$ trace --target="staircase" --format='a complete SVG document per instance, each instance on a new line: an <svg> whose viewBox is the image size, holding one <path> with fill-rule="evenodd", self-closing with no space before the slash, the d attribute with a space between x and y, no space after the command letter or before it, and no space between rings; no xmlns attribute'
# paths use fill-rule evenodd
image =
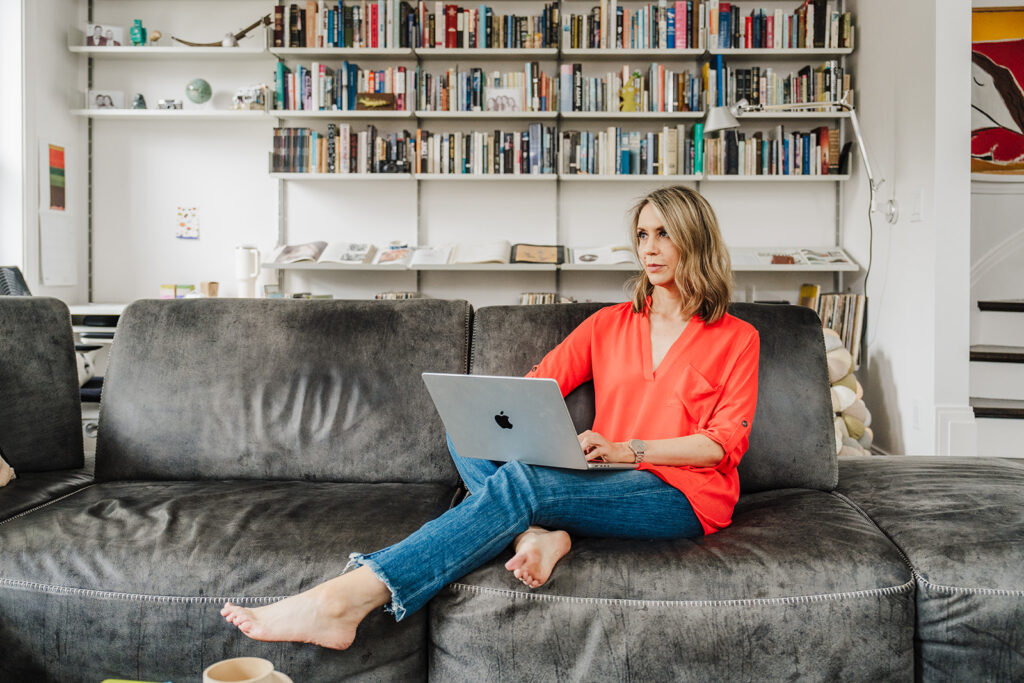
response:
<svg viewBox="0 0 1024 683"><path fill-rule="evenodd" d="M970 394L977 424L979 456L1024 457L1024 300L978 301L980 312L977 339L984 340L984 344L972 345L970 353Z"/></svg>

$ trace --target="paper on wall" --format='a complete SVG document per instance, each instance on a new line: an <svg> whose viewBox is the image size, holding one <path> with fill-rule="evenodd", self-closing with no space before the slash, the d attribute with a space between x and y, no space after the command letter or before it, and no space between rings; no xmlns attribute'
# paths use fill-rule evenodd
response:
<svg viewBox="0 0 1024 683"><path fill-rule="evenodd" d="M78 283L77 240L73 221L66 215L59 212L40 211L39 216L40 262L42 281L45 286L73 286Z"/></svg>

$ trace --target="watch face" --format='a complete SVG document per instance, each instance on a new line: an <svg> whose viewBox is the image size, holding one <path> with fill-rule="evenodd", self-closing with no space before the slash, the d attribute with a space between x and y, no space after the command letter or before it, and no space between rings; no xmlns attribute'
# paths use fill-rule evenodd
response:
<svg viewBox="0 0 1024 683"><path fill-rule="evenodd" d="M644 454L646 449L646 445L644 441L637 439L633 439L629 441L629 447L635 454L640 455Z"/></svg>

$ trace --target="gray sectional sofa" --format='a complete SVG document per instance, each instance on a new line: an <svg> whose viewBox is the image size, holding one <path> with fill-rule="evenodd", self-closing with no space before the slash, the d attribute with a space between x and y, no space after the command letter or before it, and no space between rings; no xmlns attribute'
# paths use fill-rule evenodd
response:
<svg viewBox="0 0 1024 683"><path fill-rule="evenodd" d="M367 617L350 651L250 641L220 619L224 599L254 606L302 590L341 572L351 551L369 551L393 542L458 502L461 492L438 419L420 378L421 371L521 374L599 305L471 308L463 301L386 302L213 300L135 302L123 315L104 386L95 480L82 473L71 346L68 311L53 299L0 297L1 447L20 475L0 496L0 681L99 681L107 677L196 682L204 666L229 656L261 655L298 681L374 680L1003 680L1024 679L1024 466L1011 460L891 457L836 461L820 325L812 312L796 307L735 304L731 312L757 326L761 337L759 402L749 450L741 465L742 495L730 528L706 538L668 542L578 539L547 585L530 592L494 559L448 587L422 611L396 623L382 611ZM566 399L578 428L593 418L593 388L584 384Z"/></svg>

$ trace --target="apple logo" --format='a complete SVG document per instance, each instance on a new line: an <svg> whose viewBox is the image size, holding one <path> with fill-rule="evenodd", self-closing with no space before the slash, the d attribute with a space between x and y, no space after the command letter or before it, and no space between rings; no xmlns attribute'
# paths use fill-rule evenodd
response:
<svg viewBox="0 0 1024 683"><path fill-rule="evenodd" d="M499 415L494 416L496 423L503 429L511 429L514 427L510 421L509 417L504 414L504 411L500 411Z"/></svg>

